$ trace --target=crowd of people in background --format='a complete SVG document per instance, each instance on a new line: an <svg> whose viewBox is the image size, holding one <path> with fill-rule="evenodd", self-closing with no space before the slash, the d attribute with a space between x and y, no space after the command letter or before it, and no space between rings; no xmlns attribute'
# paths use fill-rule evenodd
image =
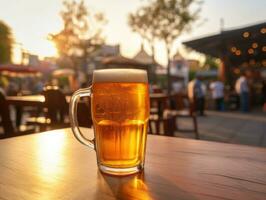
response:
<svg viewBox="0 0 266 200"><path fill-rule="evenodd" d="M206 86L201 76L196 76L193 80L189 82L188 87L188 95L191 101L195 101L195 109L201 117L205 115L204 110L206 106L206 97L208 90L211 95L214 105L215 110L220 111L226 111L225 100L225 85L221 80L217 79L212 81ZM250 112L250 86L246 74L243 72L235 82L235 85L232 92L230 93L237 94L238 101L237 101L239 105L235 107L239 108L241 112ZM263 80L261 91L263 100L263 110L266 111L266 80Z"/></svg>

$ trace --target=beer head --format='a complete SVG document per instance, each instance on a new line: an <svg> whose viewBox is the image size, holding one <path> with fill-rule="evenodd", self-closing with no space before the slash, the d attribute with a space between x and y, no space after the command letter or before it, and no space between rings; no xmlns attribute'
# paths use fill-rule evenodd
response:
<svg viewBox="0 0 266 200"><path fill-rule="evenodd" d="M145 70L133 69L106 69L102 70L95 70L93 73L93 83L110 83L119 82L132 83L146 83L148 82L147 73Z"/></svg>

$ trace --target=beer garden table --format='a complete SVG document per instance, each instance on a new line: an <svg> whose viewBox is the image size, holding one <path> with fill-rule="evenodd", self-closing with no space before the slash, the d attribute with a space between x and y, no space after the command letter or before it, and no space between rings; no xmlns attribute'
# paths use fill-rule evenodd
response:
<svg viewBox="0 0 266 200"><path fill-rule="evenodd" d="M9 105L17 106L16 107L16 124L18 127L21 123L21 120L23 111L23 107L37 107L41 108L44 107L45 103L45 97L42 95L28 95L24 96L7 96L6 99ZM70 100L71 96L66 96L66 99L69 104Z"/></svg>
<svg viewBox="0 0 266 200"><path fill-rule="evenodd" d="M16 106L16 123L18 127L21 123L21 119L23 111L23 107L40 107L40 108L44 106L45 99L43 95L28 95L24 96L7 96L6 98L7 102L11 105ZM168 98L169 96L163 93L156 93L154 94L150 94L151 101L152 100L156 100L162 98ZM158 105L158 111L161 116L162 114L161 106L159 105ZM69 104L70 100L71 96L66 96L66 99Z"/></svg>
<svg viewBox="0 0 266 200"><path fill-rule="evenodd" d="M135 175L120 177L105 175L99 172L96 162L96 156L94 151L77 142L69 129L61 129L42 133L0 140L0 199L189 199L193 200L200 199L235 199L239 200L250 199L264 200L266 196L266 149L241 145L219 143L153 135L148 135L147 141L146 160L144 172ZM92 136L92 129L83 129L88 136Z"/></svg>
<svg viewBox="0 0 266 200"><path fill-rule="evenodd" d="M6 98L9 104L19 106L26 107L24 106L40 107L44 106L45 99L43 95L28 95L26 96L7 96ZM68 102L70 102L70 96L66 96L67 103Z"/></svg>
<svg viewBox="0 0 266 200"><path fill-rule="evenodd" d="M9 104L13 105L22 106L43 106L45 99L43 95L28 95L26 96L7 96L6 98ZM163 93L157 93L155 94L150 94L151 99L162 98L166 98L169 96ZM72 96L66 96L67 103L68 102L70 102L70 97Z"/></svg>

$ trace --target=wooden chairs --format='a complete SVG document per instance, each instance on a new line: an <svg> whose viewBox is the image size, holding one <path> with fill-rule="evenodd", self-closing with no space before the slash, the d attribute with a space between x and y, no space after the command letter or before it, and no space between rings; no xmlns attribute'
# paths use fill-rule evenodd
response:
<svg viewBox="0 0 266 200"><path fill-rule="evenodd" d="M45 112L45 116L43 117L32 117L27 120L27 124L37 126L42 132L42 130L53 129L59 128L70 127L69 121L67 115L68 117L68 112L69 106L66 100L66 98L64 94L57 88L59 87L51 86L47 86L42 93L44 95L45 99L44 106ZM84 100L78 104L77 119L78 117L79 126L90 128L92 125L91 113L90 106L90 98L86 99L82 99Z"/></svg>
<svg viewBox="0 0 266 200"><path fill-rule="evenodd" d="M19 126L18 128L14 127L10 116L10 111L9 106L6 100L4 95L0 92L0 108L1 126L3 127L4 133L0 135L0 139L2 139L17 136L33 133L34 131L34 129L32 129L28 128L22 131L19 130Z"/></svg>
<svg viewBox="0 0 266 200"><path fill-rule="evenodd" d="M181 93L179 93L177 94L171 95L170 99L172 103L173 108L169 111L171 115L175 116L176 120L175 121L175 128L177 131L186 132L194 132L195 134L195 138L198 139L199 139L198 129L196 112L195 111L195 106L193 101L189 100L189 98L185 95ZM178 119L180 119L181 118L190 118L192 121L193 125L193 129L180 129L178 125Z"/></svg>
<svg viewBox="0 0 266 200"><path fill-rule="evenodd" d="M194 132L195 134L195 138L199 140L198 128L197 123L197 119L196 115L194 111L194 103L190 102L186 95L180 94L174 94L169 96L164 94L152 94L150 100L151 104L151 108L149 126L149 133L154 134L161 134L161 125L163 128L163 135L173 136L175 131ZM180 129L177 120L181 118L191 118L193 125L193 129ZM155 130L153 129L155 125Z"/></svg>
<svg viewBox="0 0 266 200"><path fill-rule="evenodd" d="M44 95L45 99L44 106L45 112L45 116L43 117L32 117L27 119L27 124L29 125L33 125L37 126L41 130L45 130L48 128L53 128L51 129L58 128L62 128L67 127L70 125L66 122L65 121L65 117L68 113L68 105L66 101L65 95L60 91L58 87L52 86L49 86L45 87L42 93Z"/></svg>
<svg viewBox="0 0 266 200"><path fill-rule="evenodd" d="M149 122L149 133L154 134L160 134L161 132L161 124L163 128L163 134L166 135L173 136L175 128L175 117L166 113L165 114L165 110L169 108L168 96L167 98L167 96L158 94L159 95L154 95L150 98L151 106L151 110ZM155 129L154 131L154 127L155 125Z"/></svg>

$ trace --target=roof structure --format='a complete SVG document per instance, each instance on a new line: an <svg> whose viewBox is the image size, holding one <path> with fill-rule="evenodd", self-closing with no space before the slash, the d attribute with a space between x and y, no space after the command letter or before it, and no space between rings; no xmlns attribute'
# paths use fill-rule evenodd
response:
<svg viewBox="0 0 266 200"><path fill-rule="evenodd" d="M266 22L257 24L245 27L234 29L222 31L221 33L212 35L189 41L182 42L187 46L199 52L215 57L219 58L226 57L231 66L249 65L261 65L266 66Z"/></svg>
<svg viewBox="0 0 266 200"><path fill-rule="evenodd" d="M126 68L131 68L133 67L143 69L147 69L150 65L137 61L133 59L127 58L120 55L118 56L113 56L107 57L102 59L102 64L106 66L108 69L108 66L112 67L114 66Z"/></svg>
<svg viewBox="0 0 266 200"><path fill-rule="evenodd" d="M153 62L152 56L149 55L145 50L143 44L141 44L141 48L139 52L133 57L134 60L145 63L146 64L152 64Z"/></svg>
<svg viewBox="0 0 266 200"><path fill-rule="evenodd" d="M183 57L179 51L177 51L173 57L173 60L176 60L181 61L186 59Z"/></svg>
<svg viewBox="0 0 266 200"><path fill-rule="evenodd" d="M38 69L37 71L34 67L30 66L15 64L4 64L0 65L0 72L5 72L22 73L26 73L24 74L31 73L38 73Z"/></svg>

